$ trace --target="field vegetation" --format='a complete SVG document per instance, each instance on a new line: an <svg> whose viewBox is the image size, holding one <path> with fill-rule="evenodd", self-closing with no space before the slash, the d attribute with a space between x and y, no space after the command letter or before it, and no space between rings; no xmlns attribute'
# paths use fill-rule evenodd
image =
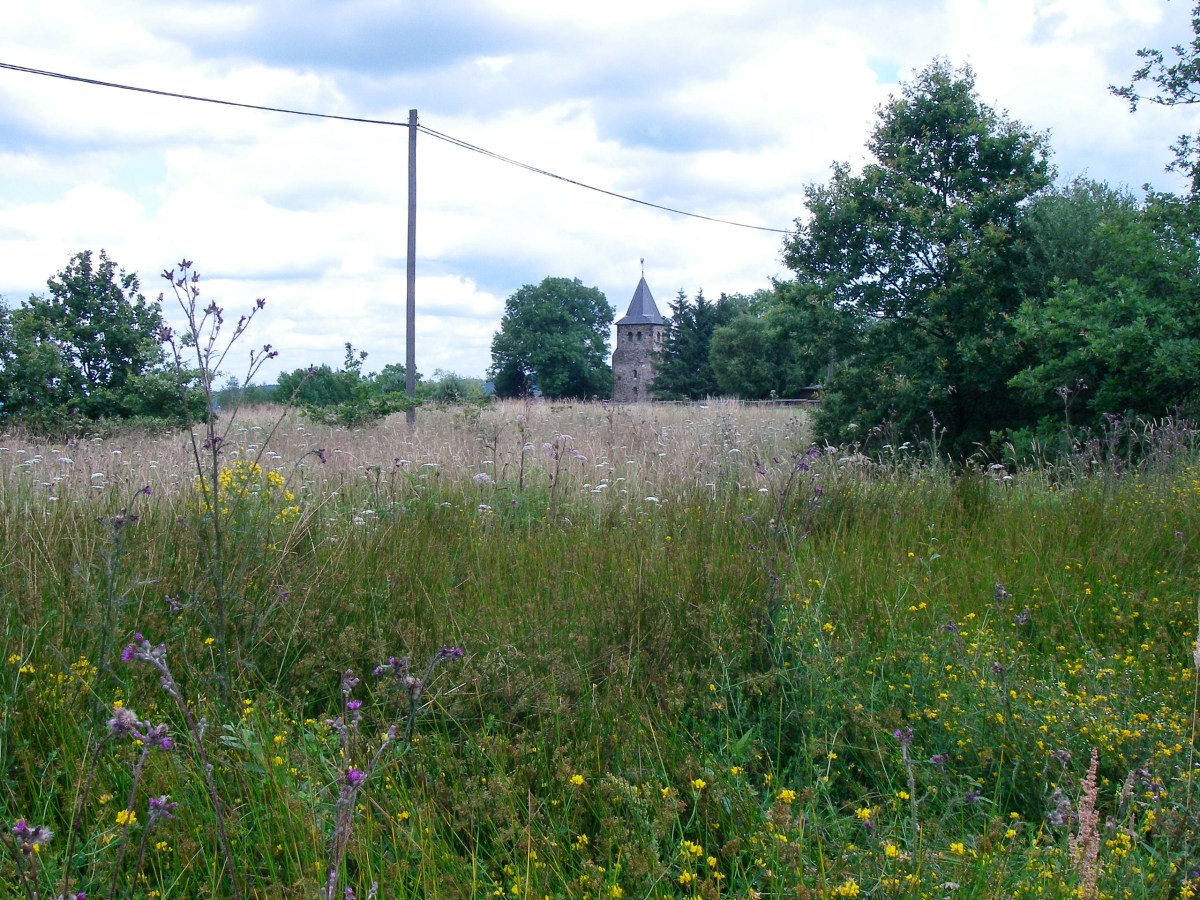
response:
<svg viewBox="0 0 1200 900"><path fill-rule="evenodd" d="M1189 897L1197 890L1196 694L1200 681L1195 534L1200 526L1200 475L1195 432L1185 422L1119 422L1054 464L941 463L936 442L900 445L880 434L852 449L813 445L805 416L781 407L505 403L483 408L430 407L355 431L257 411L219 422L220 433L132 432L51 445L10 432L0 442L0 525L3 529L0 749L0 882L11 897L177 897Z"/></svg>

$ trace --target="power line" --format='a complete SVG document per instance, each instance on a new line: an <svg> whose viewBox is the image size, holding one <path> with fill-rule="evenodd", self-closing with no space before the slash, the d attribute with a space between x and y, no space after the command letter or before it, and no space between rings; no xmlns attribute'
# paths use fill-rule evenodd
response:
<svg viewBox="0 0 1200 900"><path fill-rule="evenodd" d="M344 116L238 102L166 91L99 80L0 62L0 69L4 69L80 83L135 92L176 99L180 99L219 105L308 117L344 121L357 123L393 126L407 128L408 124L404 122Z"/></svg>
<svg viewBox="0 0 1200 900"><path fill-rule="evenodd" d="M180 93L112 82L0 62L0 69L53 78L61 80L164 97L238 108L354 123L409 128L408 122L338 115L247 103ZM430 136L524 170L614 198L683 216L729 226L781 234L792 234L791 230L750 224L708 216L662 205L581 182L517 160L421 125L416 125L417 130Z"/></svg>
<svg viewBox="0 0 1200 900"><path fill-rule="evenodd" d="M587 184L502 155L434 130L422 125L417 125L418 130L431 136L471 151L479 153L498 161L512 165L540 175L616 198L676 214L725 225L783 234L792 234L790 230L781 229L744 223L707 216L661 205Z"/></svg>

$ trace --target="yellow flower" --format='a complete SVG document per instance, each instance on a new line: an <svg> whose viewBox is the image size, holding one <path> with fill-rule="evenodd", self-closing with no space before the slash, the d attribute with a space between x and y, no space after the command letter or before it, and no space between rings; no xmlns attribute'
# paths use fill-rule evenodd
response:
<svg viewBox="0 0 1200 900"><path fill-rule="evenodd" d="M794 802L797 796L795 791L790 789L785 789L780 791L777 797L778 800L786 804L790 804Z"/></svg>
<svg viewBox="0 0 1200 900"><path fill-rule="evenodd" d="M208 646L212 646L215 642L215 638L210 636L204 639L204 644Z"/></svg>
<svg viewBox="0 0 1200 900"><path fill-rule="evenodd" d="M584 784L584 779L582 775L578 774L573 774L570 779L571 784L576 786L580 786Z"/></svg>
<svg viewBox="0 0 1200 900"><path fill-rule="evenodd" d="M681 849L687 854L695 857L699 857L703 855L703 848L697 843L686 840L685 839L681 844Z"/></svg>
<svg viewBox="0 0 1200 900"><path fill-rule="evenodd" d="M861 890L855 879L848 879L836 887L832 892L833 896L844 897L856 897L860 895Z"/></svg>
<svg viewBox="0 0 1200 900"><path fill-rule="evenodd" d="M685 871L678 876L678 880L681 886L686 887L696 880L696 877L693 873Z"/></svg>
<svg viewBox="0 0 1200 900"><path fill-rule="evenodd" d="M136 824L137 818L135 811L123 809L117 812L115 818L116 824L123 826L131 826Z"/></svg>
<svg viewBox="0 0 1200 900"><path fill-rule="evenodd" d="M608 888L608 896L614 900L619 900L624 897L624 890L618 885L613 884Z"/></svg>
<svg viewBox="0 0 1200 900"><path fill-rule="evenodd" d="M13 665L18 664L21 660L21 655L14 653L7 658L7 662Z"/></svg>
<svg viewBox="0 0 1200 900"><path fill-rule="evenodd" d="M732 766L729 771L730 775L736 777L742 775L744 771L743 767L737 766Z"/></svg>
<svg viewBox="0 0 1200 900"><path fill-rule="evenodd" d="M951 843L950 848L951 852L961 855L966 853L966 849L964 843L960 841Z"/></svg>
<svg viewBox="0 0 1200 900"><path fill-rule="evenodd" d="M707 782L700 778L692 779L691 785L694 790L699 791L704 790L707 786Z"/></svg>
<svg viewBox="0 0 1200 900"><path fill-rule="evenodd" d="M864 808L856 808L855 813L856 817L861 821L869 821L871 817L871 807L866 807Z"/></svg>
<svg viewBox="0 0 1200 900"><path fill-rule="evenodd" d="M887 857L892 859L896 858L900 855L900 851L896 845L889 843L885 846L885 854Z"/></svg>

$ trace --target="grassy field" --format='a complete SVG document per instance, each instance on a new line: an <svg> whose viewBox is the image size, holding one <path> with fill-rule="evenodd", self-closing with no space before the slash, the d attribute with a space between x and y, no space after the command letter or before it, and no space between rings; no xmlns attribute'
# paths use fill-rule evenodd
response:
<svg viewBox="0 0 1200 900"><path fill-rule="evenodd" d="M1139 429L1140 465L1099 444L1085 457L1030 469L981 465L951 473L928 447L812 448L802 413L776 408L533 404L419 411L411 432L402 417L351 433L252 411L231 423L212 470L184 434L136 434L50 446L9 434L0 439L0 613L3 617L0 884L15 897L590 897L1189 897L1200 888L1200 791L1196 791L1200 469L1194 433L1175 422Z"/></svg>

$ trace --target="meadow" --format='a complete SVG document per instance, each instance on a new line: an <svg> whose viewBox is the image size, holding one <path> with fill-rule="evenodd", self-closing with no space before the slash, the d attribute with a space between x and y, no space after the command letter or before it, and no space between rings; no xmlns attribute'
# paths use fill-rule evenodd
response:
<svg viewBox="0 0 1200 900"><path fill-rule="evenodd" d="M141 431L51 445L11 433L0 438L0 613L3 631L0 728L0 882L7 897L336 897L341 898L1192 897L1200 887L1200 791L1194 789L1200 649L1196 536L1200 527L1200 447L1186 422L1120 423L1071 458L1027 466L993 459L952 468L938 458L936 442L814 447L802 411L772 407L506 403L480 408L420 408L411 430L402 416L350 431L252 409L221 421L221 438Z"/></svg>

